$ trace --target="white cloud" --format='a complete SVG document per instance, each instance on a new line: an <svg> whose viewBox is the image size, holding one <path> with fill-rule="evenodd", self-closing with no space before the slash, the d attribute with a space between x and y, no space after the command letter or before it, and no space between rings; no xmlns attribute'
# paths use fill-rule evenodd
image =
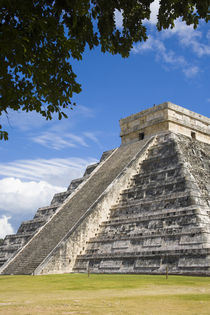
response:
<svg viewBox="0 0 210 315"><path fill-rule="evenodd" d="M0 218L0 238L4 238L5 236L9 234L13 234L14 232L14 231L10 223L9 222L10 217L8 217L4 215L1 217Z"/></svg>
<svg viewBox="0 0 210 315"><path fill-rule="evenodd" d="M39 114L35 112L31 112L15 111L9 109L8 111L8 115L3 114L1 118L1 121L4 126L12 128L17 128L21 130L22 131L26 131L32 129L40 128L42 126L47 123L45 119Z"/></svg>
<svg viewBox="0 0 210 315"><path fill-rule="evenodd" d="M89 139L96 143L101 149L102 147L102 146L100 142L96 136L96 133L90 132L84 132L84 136Z"/></svg>
<svg viewBox="0 0 210 315"><path fill-rule="evenodd" d="M51 148L56 150L60 150L69 147L76 147L79 145L83 146L88 147L87 143L85 141L82 136L78 136L70 133L64 133L63 135L59 135L59 133L50 131L42 133L40 136L33 137L32 140L33 141L46 147Z"/></svg>
<svg viewBox="0 0 210 315"><path fill-rule="evenodd" d="M196 37L200 37L200 32L199 32L195 30L194 29L192 25L185 25L187 24L179 19L178 18L175 22L175 27L171 29L171 28L164 30L161 31L161 33L162 37L167 38L168 38L174 35L177 35L181 37L191 37L189 38Z"/></svg>
<svg viewBox="0 0 210 315"><path fill-rule="evenodd" d="M141 53L145 52L143 51L153 50L155 45L157 42L157 40L154 41L154 39L151 35L147 40L148 41L139 43L133 47L132 52L136 54ZM163 45L160 41L159 42Z"/></svg>
<svg viewBox="0 0 210 315"><path fill-rule="evenodd" d="M193 66L189 67L191 66L184 68L183 71L186 77L190 78L194 76L200 71L199 67L195 66Z"/></svg>
<svg viewBox="0 0 210 315"><path fill-rule="evenodd" d="M184 22L179 19L178 18L175 22L175 27L172 29L164 30L162 33L162 38L168 38L172 36L177 36L178 41L181 46L189 48L194 52L196 56L201 57L205 55L210 55L210 48L209 44L203 43L202 40L202 34L199 30L195 30L192 25L187 26L185 22ZM207 33L206 37L208 40L209 34L209 33Z"/></svg>
<svg viewBox="0 0 210 315"><path fill-rule="evenodd" d="M148 20L145 19L144 21L145 23L156 24L157 22L157 17L159 10L160 3L159 5L160 0L156 0L152 2L150 6L151 13L150 14L150 19ZM123 25L123 13L121 9L121 11L117 10L115 10L115 22L116 26L118 29L122 29Z"/></svg>
<svg viewBox="0 0 210 315"><path fill-rule="evenodd" d="M150 8L151 12L150 16L150 20L148 22L152 24L156 24L157 22L157 17L159 10L159 6L160 6L159 2L160 2L159 0L155 0L155 1L151 3Z"/></svg>
<svg viewBox="0 0 210 315"><path fill-rule="evenodd" d="M87 165L97 162L92 158L85 159L75 158L70 159L52 159L46 160L42 159L32 160L21 160L8 163L0 163L0 175L4 176L4 178L0 179L0 213L4 214L5 212L13 217L21 216L29 214L34 214L36 210L40 207L49 205L55 193L63 192L73 179L81 177L83 175ZM9 231L8 217L5 218L0 225L0 232L2 224L5 225L4 234L12 233L11 228Z"/></svg>
<svg viewBox="0 0 210 315"><path fill-rule="evenodd" d="M0 180L0 210L15 214L34 213L39 207L49 205L52 198L55 193L61 192L66 190L65 187L55 186L48 183L44 181L36 182L32 181L26 182L16 178L8 177Z"/></svg>
<svg viewBox="0 0 210 315"><path fill-rule="evenodd" d="M116 28L121 29L122 29L123 25L123 18L122 11L116 10L115 9L114 16Z"/></svg>
<svg viewBox="0 0 210 315"><path fill-rule="evenodd" d="M84 146L88 147L88 146L83 137L81 136L76 135L72 134L68 134L67 133L66 138L71 140L75 142L74 143Z"/></svg>
<svg viewBox="0 0 210 315"><path fill-rule="evenodd" d="M79 115L80 117L82 116L86 118L90 118L95 116L93 115L95 115L93 110L90 108L86 106L82 105L78 105L78 107L77 105L73 111L73 112L75 115Z"/></svg>
<svg viewBox="0 0 210 315"><path fill-rule="evenodd" d="M53 120L47 120L38 113L34 112L36 111L30 112L8 110L8 115L3 113L1 117L1 124L7 129L18 129L22 131L35 130L41 127L45 126L62 129L61 126L65 128L67 127L71 127L83 119L90 118L94 117L94 113L92 109L82 105L78 105L72 110L65 111L69 118L67 119L63 118L61 122L57 118L57 114L53 114Z"/></svg>
<svg viewBox="0 0 210 315"><path fill-rule="evenodd" d="M44 132L40 135L35 137L32 137L32 141L46 147L57 150L61 150L66 148L69 147L80 147L78 146L88 147L87 140L90 140L100 145L99 141L97 138L95 133L91 132L83 132L83 135L76 135L71 133L65 132L63 131L65 130L54 131L56 130L49 130L51 131Z"/></svg>
<svg viewBox="0 0 210 315"><path fill-rule="evenodd" d="M194 58L198 57L209 56L210 54L210 47L209 43L210 37L210 31L207 32L205 36L203 36L204 34L200 31L202 22L200 22L199 28L195 30L192 25L188 25L180 19L175 20L175 27L172 29L162 30L160 33L156 31L155 25L157 22L157 18L159 10L160 4L160 0L156 0L151 3L150 8L151 12L149 20L144 19L144 23L153 25L154 26L151 30L151 34L146 42L135 45L134 46L132 51L135 53L141 53L145 52L149 50L154 51L157 59L161 61L166 65L171 65L169 66L175 68L180 68L181 70L187 78L193 77L201 71L198 65L195 65L195 60L189 61L189 57L184 57L179 55L173 50L168 48L169 45L167 41L169 39L173 36L179 46L183 49L190 49L190 54L194 53ZM118 11L116 18L116 24L118 20L119 27L121 22L120 12Z"/></svg>
<svg viewBox="0 0 210 315"><path fill-rule="evenodd" d="M155 38L151 35L146 42L142 43L140 43L133 48L133 53L137 54L139 53L143 53L146 51L152 51L155 53L156 59L160 61L164 64L169 66L175 69L180 68L186 77L189 78L195 76L200 70L198 66L191 65L183 56L179 56L172 50L167 49L167 48L164 42L159 39Z"/></svg>
<svg viewBox="0 0 210 315"><path fill-rule="evenodd" d="M187 37L189 38L187 38L180 40L183 46L191 48L195 54L199 57L201 57L207 55L207 56L210 55L210 46L205 44L198 41L197 41L195 37L193 38Z"/></svg>
<svg viewBox="0 0 210 315"><path fill-rule="evenodd" d="M43 159L29 160L18 160L13 162L5 163L0 163L0 175L6 177L12 177L21 179L27 181L44 181L52 185L59 186L68 186L71 180L82 176L87 165L97 162L92 158L83 159L79 158L71 158L61 159L63 158L57 159L56 158L47 160Z"/></svg>
<svg viewBox="0 0 210 315"><path fill-rule="evenodd" d="M153 51L156 59L163 63L166 69L180 69L187 78L195 77L201 70L201 66L199 65L201 57L210 55L210 47L209 43L210 37L210 33L209 29L205 34L205 29L202 28L204 22L200 22L198 29L194 30L193 25L188 25L180 19L175 20L175 27L172 29L163 30L159 33L155 26L159 9L159 0L155 0L150 7L151 11L150 20L145 20L144 22L154 27L147 28L149 32L148 41L133 46L133 53L143 53L147 51ZM173 36L173 50L171 47L171 39ZM177 53L178 49L180 53Z"/></svg>
<svg viewBox="0 0 210 315"><path fill-rule="evenodd" d="M158 60L161 56L161 58L165 63L174 65L181 64L183 64L182 65L186 63L185 59L182 57L177 57L173 51L167 49L163 41L156 39L152 36L150 36L146 42L142 43L140 43L133 48L133 53L142 53L149 50L156 52L156 56Z"/></svg>

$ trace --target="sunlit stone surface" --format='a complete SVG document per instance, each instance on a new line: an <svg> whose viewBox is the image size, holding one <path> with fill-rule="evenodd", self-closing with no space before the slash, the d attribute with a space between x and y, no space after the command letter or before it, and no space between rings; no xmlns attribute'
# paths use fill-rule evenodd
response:
<svg viewBox="0 0 210 315"><path fill-rule="evenodd" d="M72 181L67 191L54 196L50 206L38 209L33 219L22 223L16 235L8 235L0 247L1 274L40 274L74 272L115 273L139 273L162 274L167 270L172 274L210 275L210 119L168 102L130 116L120 121L122 144L119 148L105 152L102 157L100 162L88 167L83 178Z"/></svg>

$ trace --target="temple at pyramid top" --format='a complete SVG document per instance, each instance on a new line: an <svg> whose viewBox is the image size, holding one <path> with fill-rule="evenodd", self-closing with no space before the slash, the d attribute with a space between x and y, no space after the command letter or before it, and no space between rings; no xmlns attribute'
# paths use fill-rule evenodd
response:
<svg viewBox="0 0 210 315"><path fill-rule="evenodd" d="M181 134L206 143L210 143L210 119L204 116L177 105L170 102L166 102L161 104L140 112L132 115L120 120L121 133L120 134L122 141L122 145L144 139L156 134L166 131L170 131Z"/></svg>

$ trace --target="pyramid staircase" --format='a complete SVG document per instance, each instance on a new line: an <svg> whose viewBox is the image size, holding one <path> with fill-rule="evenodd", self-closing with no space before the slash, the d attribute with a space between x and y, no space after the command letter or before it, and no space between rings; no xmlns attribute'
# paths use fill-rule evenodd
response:
<svg viewBox="0 0 210 315"><path fill-rule="evenodd" d="M91 207L98 202L98 200L101 196L121 172L125 172L126 167L144 147L146 147L151 140L150 139L139 142L132 143L111 151L108 157L102 158L101 162L90 175L76 190L67 197L60 207L56 208L55 212L47 222L39 228L27 243L12 257L2 266L1 271L2 274L32 274L46 258L66 236L68 234L73 232L89 214ZM59 204L57 195L53 198L52 205L58 206ZM45 208L41 208L35 216L34 221L38 221L37 217ZM26 232L23 222L23 231ZM59 194L60 198L63 194ZM30 225L30 220L27 225Z"/></svg>
<svg viewBox="0 0 210 315"><path fill-rule="evenodd" d="M38 209L33 220L23 222L16 235L6 237L0 248L0 274L41 274L75 272L110 273L136 273L163 274L167 271L171 274L204 275L210 275L210 119L169 102L167 102L120 120L122 144L119 148L107 152L102 155L100 162L87 168L83 178L72 181L67 191L54 196L50 206Z"/></svg>
<svg viewBox="0 0 210 315"><path fill-rule="evenodd" d="M23 246L27 244L27 243L39 230L44 224L46 224L55 213L58 208L59 208L69 195L71 195L80 184L88 178L93 170L97 167L99 163L94 163L96 164L89 165L86 169L84 174L82 178L79 178L72 180L67 190L63 192L55 194L49 206L42 207L37 210L35 214L33 219L22 222L16 234L7 235L0 246L0 267L4 265L8 260L12 259ZM112 152L112 150L103 153L101 158L100 163L104 161Z"/></svg>
<svg viewBox="0 0 210 315"><path fill-rule="evenodd" d="M150 148L147 158L142 162L139 173L133 176L129 188L123 190L119 203L111 207L109 219L102 223L96 236L89 240L85 253L78 255L74 268L74 272L111 273L141 273L160 274L165 273L166 269L172 274L210 275L210 150L210 145L202 143L184 136L170 133L157 137L157 143Z"/></svg>

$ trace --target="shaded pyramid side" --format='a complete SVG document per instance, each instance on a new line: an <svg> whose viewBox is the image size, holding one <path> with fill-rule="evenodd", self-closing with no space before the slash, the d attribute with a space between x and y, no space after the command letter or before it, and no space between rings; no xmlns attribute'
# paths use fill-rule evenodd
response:
<svg viewBox="0 0 210 315"><path fill-rule="evenodd" d="M49 206L42 207L37 210L33 218L33 219L22 222L16 234L6 235L3 242L0 246L0 267L4 265L8 260L13 258L20 249L32 238L34 234L38 232L41 227L48 222L51 217L53 216L56 211L62 204L68 196L72 194L78 187L81 183L85 181L89 177L93 170L111 154L113 150L111 150L103 153L99 163L92 164L87 167L83 176L83 177L72 180L67 190L63 192L55 194Z"/></svg>
<svg viewBox="0 0 210 315"><path fill-rule="evenodd" d="M123 190L119 203L110 208L109 218L100 225L98 232L87 244L86 252L78 256L73 271L78 272L111 273L140 273L163 274L167 267L170 274L185 274L210 275L210 145L196 141L184 136L171 133L158 136L155 144L150 149L147 158L142 162L139 173L133 177L129 188Z"/></svg>
<svg viewBox="0 0 210 315"><path fill-rule="evenodd" d="M102 197L106 190L121 172L124 177L124 169L136 156L151 140L147 140L127 145L114 150L109 157L99 164L86 181L85 181L68 197L66 199L56 212L45 225L41 227L29 241L9 262L5 264L1 274L32 274L40 265L53 251L60 242L68 235L77 231L85 219L91 215L92 210ZM80 247L76 249L80 251ZM73 255L77 255L75 251Z"/></svg>

